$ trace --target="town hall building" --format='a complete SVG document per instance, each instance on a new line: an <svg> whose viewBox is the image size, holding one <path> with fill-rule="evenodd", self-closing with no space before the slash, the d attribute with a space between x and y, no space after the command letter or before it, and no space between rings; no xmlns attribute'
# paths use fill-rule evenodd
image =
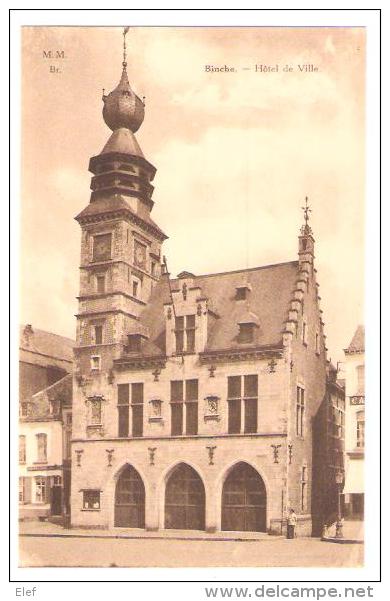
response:
<svg viewBox="0 0 390 601"><path fill-rule="evenodd" d="M161 250L167 236L152 219L154 167L145 157L134 135L144 120L144 104L129 85L125 52L120 84L104 98L103 118L113 133L100 153L91 158L89 168L92 174L90 203L76 217L82 231L79 302L73 388L71 523L73 527L164 529L223 531L283 532L287 510L292 507L298 513L298 534L311 534L314 522L327 516L318 516L321 494L319 473L325 466L315 464L315 430L312 425L327 392L327 369L326 346L314 258L314 239L307 204L297 242L297 257L288 262L228 272L199 275L186 271L172 278Z"/></svg>

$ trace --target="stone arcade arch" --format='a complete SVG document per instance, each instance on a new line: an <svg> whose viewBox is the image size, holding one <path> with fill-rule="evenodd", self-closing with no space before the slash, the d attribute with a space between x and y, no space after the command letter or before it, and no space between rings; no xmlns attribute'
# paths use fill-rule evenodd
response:
<svg viewBox="0 0 390 601"><path fill-rule="evenodd" d="M117 480L115 490L115 507L114 524L116 527L139 528L145 528L145 487L142 478L136 469L128 463L121 472Z"/></svg>
<svg viewBox="0 0 390 601"><path fill-rule="evenodd" d="M264 482L261 476L252 466L245 462L239 462L230 470L223 485L222 494L222 512L221 529L225 531L255 531L266 532L266 490Z"/></svg>
<svg viewBox="0 0 390 601"><path fill-rule="evenodd" d="M205 530L205 488L202 480L194 468L185 463L179 463L172 471L167 479L165 491L165 510L164 523L166 529L180 529L201 530Z"/></svg>

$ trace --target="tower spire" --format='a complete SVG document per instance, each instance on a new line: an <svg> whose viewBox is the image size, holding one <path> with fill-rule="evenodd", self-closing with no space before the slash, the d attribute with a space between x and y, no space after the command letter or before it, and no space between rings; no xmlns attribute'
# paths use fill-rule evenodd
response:
<svg viewBox="0 0 390 601"><path fill-rule="evenodd" d="M127 60L126 43L126 36L129 30L129 27L125 27L123 31L123 59L122 66L123 64L123 69L126 70L127 66Z"/></svg>
<svg viewBox="0 0 390 601"><path fill-rule="evenodd" d="M301 268L307 269L307 266L313 264L314 256L314 242L313 233L309 223L310 212L313 212L308 203L308 198L306 195L305 200L305 205L301 207L304 217L304 224L300 227L299 246L299 263Z"/></svg>
<svg viewBox="0 0 390 601"><path fill-rule="evenodd" d="M312 230L308 223L309 221L309 213L312 212L312 208L311 210L309 203L308 205L308 196L306 196L305 199L305 206L301 207L302 211L303 209L305 223L302 227L301 230L301 234L303 235L307 235L312 234Z"/></svg>
<svg viewBox="0 0 390 601"><path fill-rule="evenodd" d="M135 94L130 85L127 72L127 53L126 36L130 27L125 27L122 32L123 38L123 49L122 74L118 85L110 94L105 95L103 90L103 117L105 122L112 131L123 128L135 133L142 124L144 117L144 102Z"/></svg>

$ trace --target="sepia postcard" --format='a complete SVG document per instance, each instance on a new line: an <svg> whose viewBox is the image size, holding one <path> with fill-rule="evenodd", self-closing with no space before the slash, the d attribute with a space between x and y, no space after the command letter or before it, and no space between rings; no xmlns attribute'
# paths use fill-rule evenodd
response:
<svg viewBox="0 0 390 601"><path fill-rule="evenodd" d="M367 32L364 24L310 25L136 25L127 14L124 25L22 25L21 30L21 133L19 395L17 481L18 575L67 568L126 568L126 578L143 580L138 568L229 568L260 568L329 569L330 580L365 567L367 466L365 338ZM91 579L115 579L117 572L96 570Z"/></svg>

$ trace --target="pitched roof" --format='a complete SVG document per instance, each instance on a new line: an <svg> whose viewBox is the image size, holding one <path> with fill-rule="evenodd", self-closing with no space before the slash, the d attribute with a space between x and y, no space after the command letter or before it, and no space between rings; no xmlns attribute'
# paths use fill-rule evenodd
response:
<svg viewBox="0 0 390 601"><path fill-rule="evenodd" d="M360 352L364 352L365 348L365 330L364 325L358 325L353 337L348 347L349 348L344 349L345 353L348 354L356 353Z"/></svg>
<svg viewBox="0 0 390 601"><path fill-rule="evenodd" d="M20 326L20 342L19 346L20 356L20 361L42 366L56 366L70 371L73 363L73 349L76 344L74 340L53 333L38 329L29 324Z"/></svg>
<svg viewBox="0 0 390 601"><path fill-rule="evenodd" d="M208 297L216 317L210 317L210 323L206 351L263 346L278 346L282 344L282 334L284 323L288 316L289 305L298 273L298 262L295 261L243 270L199 276L193 276L193 285L200 288L202 297ZM164 304L171 302L168 279L165 274L160 280L153 290L150 300L140 316L140 320L149 329L150 337L143 345L142 356L157 356L165 353L165 327ZM255 329L253 344L243 345L238 342L238 323L244 311L254 312L258 319L259 327ZM236 287L242 285L244 275L251 289L246 301L236 301ZM175 279L170 281L172 289L177 288L179 280Z"/></svg>
<svg viewBox="0 0 390 601"><path fill-rule="evenodd" d="M72 404L73 386L73 378L72 374L67 374L61 379L42 390L32 395L31 400L30 414L24 421L40 419L50 416L50 401L59 401L63 407L70 407ZM61 414L51 416L55 418L59 418Z"/></svg>

